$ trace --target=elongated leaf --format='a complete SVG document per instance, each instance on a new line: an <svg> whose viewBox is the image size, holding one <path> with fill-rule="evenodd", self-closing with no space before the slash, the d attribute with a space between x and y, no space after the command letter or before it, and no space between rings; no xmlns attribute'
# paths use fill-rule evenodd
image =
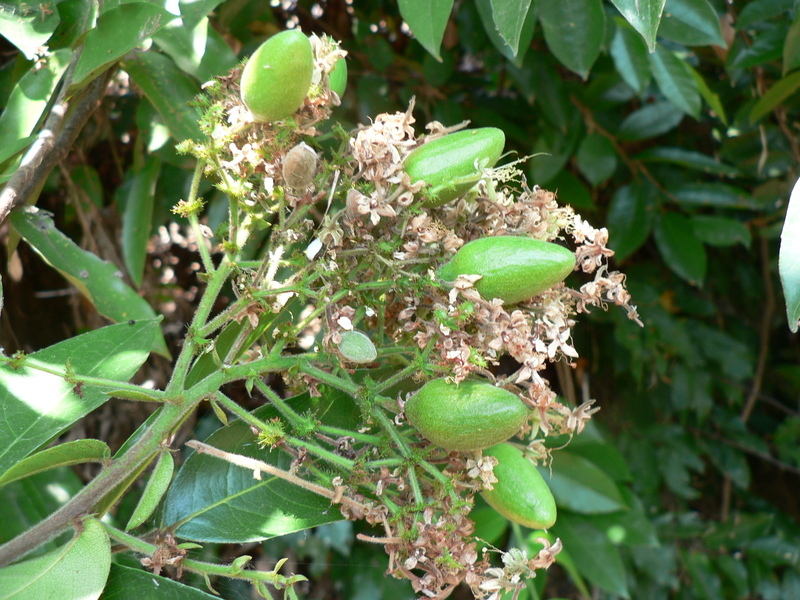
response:
<svg viewBox="0 0 800 600"><path fill-rule="evenodd" d="M16 369L4 364L0 369L0 405L3 417L0 421L0 438L3 442L0 452L0 473L5 473L9 468L109 399L100 388L86 385L77 389L61 377L26 367ZM69 360L72 371L78 375L98 377L125 382L129 380L148 357L155 335L159 328L157 320L150 320L109 326L77 336L29 355L25 361L63 373Z"/></svg>
<svg viewBox="0 0 800 600"><path fill-rule="evenodd" d="M686 67L685 63L672 52L660 45L654 53L648 55L652 73L660 89L666 98L683 111L695 118L699 117L701 105L700 96L695 79Z"/></svg>
<svg viewBox="0 0 800 600"><path fill-rule="evenodd" d="M612 513L593 515L590 518L592 524L604 533L613 544L635 547L645 546L654 547L659 545L658 536L640 499L635 496L625 487L621 487L620 491L629 510Z"/></svg>
<svg viewBox="0 0 800 600"><path fill-rule="evenodd" d="M784 43L783 52L783 76L800 66L800 19L795 18L790 28Z"/></svg>
<svg viewBox="0 0 800 600"><path fill-rule="evenodd" d="M518 68L522 68L525 56L530 46L534 33L536 21L536 12L532 6L521 23L517 49L515 51L499 32L493 16L493 0L475 0L475 4L486 32L495 47Z"/></svg>
<svg viewBox="0 0 800 600"><path fill-rule="evenodd" d="M682 556L682 561L691 577L693 593L693 596L699 600L715 600L723 597L722 590L722 582L708 554L701 552L696 552L685 550L681 552Z"/></svg>
<svg viewBox="0 0 800 600"><path fill-rule="evenodd" d="M433 56L439 61L441 61L440 49L445 29L451 13L454 0L398 0L398 4L401 15L421 45Z"/></svg>
<svg viewBox="0 0 800 600"><path fill-rule="evenodd" d="M616 18L616 30L609 49L617 71L627 84L638 93L642 93L650 82L651 76L648 61L648 47L641 37L622 19Z"/></svg>
<svg viewBox="0 0 800 600"><path fill-rule="evenodd" d="M103 441L92 439L80 439L61 444L34 454L20 461L7 471L0 478L0 486L46 471L63 466L68 466L90 462L102 463L110 458L110 449Z"/></svg>
<svg viewBox="0 0 800 600"><path fill-rule="evenodd" d="M581 142L576 153L577 167L590 183L595 186L600 185L613 175L618 163L617 154L613 144L607 137L596 133L587 135Z"/></svg>
<svg viewBox="0 0 800 600"><path fill-rule="evenodd" d="M636 159L645 162L660 162L677 165L686 168L706 173L734 177L741 176L739 169L730 165L723 163L711 156L683 148L656 146L636 155Z"/></svg>
<svg viewBox="0 0 800 600"><path fill-rule="evenodd" d="M621 124L618 131L619 137L625 140L642 140L658 136L676 127L684 119L684 113L670 102L663 101L648 105L628 115Z"/></svg>
<svg viewBox="0 0 800 600"><path fill-rule="evenodd" d="M796 71L775 83L758 101L751 111L750 116L750 122L755 123L768 114L788 98L797 92L800 87L800 71Z"/></svg>
<svg viewBox="0 0 800 600"><path fill-rule="evenodd" d="M746 225L740 221L730 218L712 215L693 215L691 218L693 231L696 237L706 244L711 246L722 247L734 245L740 243L749 248L752 237L750 231Z"/></svg>
<svg viewBox="0 0 800 600"><path fill-rule="evenodd" d="M728 184L718 183L683 183L685 184L668 185L667 190L671 198L677 199L682 206L705 206L759 210L763 209L762 205L755 201L745 190Z"/></svg>
<svg viewBox="0 0 800 600"><path fill-rule="evenodd" d="M165 577L156 575L151 572L141 569L136 569L118 564L112 564L109 577L101 599L103 600L219 600L219 596L214 596L204 591Z"/></svg>
<svg viewBox="0 0 800 600"><path fill-rule="evenodd" d="M751 0L745 5L743 5L735 24L736 29L742 29L747 28L756 23L778 17L793 9L795 5L795 0Z"/></svg>
<svg viewBox="0 0 800 600"><path fill-rule="evenodd" d="M688 46L703 46L712 45L725 46L718 17L715 11L707 0L667 0L658 34L678 43Z"/></svg>
<svg viewBox="0 0 800 600"><path fill-rule="evenodd" d="M523 37L523 29L527 18L531 8L532 0L491 0L493 20L497 30L502 39L506 42L515 56L519 53L520 42Z"/></svg>
<svg viewBox="0 0 800 600"><path fill-rule="evenodd" d="M726 67L729 72L739 69L750 69L782 58L783 45L788 29L788 23L780 22L771 22L761 27L753 37L751 42L745 44L740 37L736 39L728 54L726 61Z"/></svg>
<svg viewBox="0 0 800 600"><path fill-rule="evenodd" d="M599 54L605 31L605 14L601 0L538 0L537 7L548 47L562 64L585 79Z"/></svg>
<svg viewBox="0 0 800 600"><path fill-rule="evenodd" d="M0 598L7 599L61 598L68 599L95 600L100 597L109 574L111 562L111 552L109 538L102 524L97 519L89 518L82 522L82 530L66 545L45 555L0 569L0 578L3 582L3 588L0 592Z"/></svg>
<svg viewBox="0 0 800 600"><path fill-rule="evenodd" d="M87 33L82 52L74 71L71 89L76 90L83 86L159 30L176 17L157 4L148 2L138 2L120 5L104 12L98 19L96 27Z"/></svg>
<svg viewBox="0 0 800 600"><path fill-rule="evenodd" d="M627 509L616 485L612 479L590 461L572 452L562 450L554 455L552 477L547 468L541 467L540 471L550 487L559 508L564 508L575 512L588 514L607 513Z"/></svg>
<svg viewBox="0 0 800 600"><path fill-rule="evenodd" d="M4 37L13 44L30 60L34 59L40 47L44 46L55 30L60 21L59 12L53 0L43 0L35 3L29 3L21 2L0 4L0 36Z"/></svg>
<svg viewBox="0 0 800 600"><path fill-rule="evenodd" d="M581 574L593 584L608 592L629 598L625 569L618 551L605 534L593 525L590 518L563 512L556 523L551 529L552 533L561 539L565 549L571 557Z"/></svg>
<svg viewBox="0 0 800 600"><path fill-rule="evenodd" d="M62 233L57 230L50 215L33 207L26 207L11 214L10 220L13 226L33 249L50 265L61 273L67 279L88 299L92 302L100 313L115 322L134 320L151 320L156 318L154 310L148 303L123 281L122 275L113 264L104 261L95 255L82 249ZM153 343L153 350L168 357L169 353L163 336L159 331Z"/></svg>
<svg viewBox="0 0 800 600"><path fill-rule="evenodd" d="M707 261L705 250L703 245L692 232L691 223L685 216L670 212L659 216L656 222L654 234L657 247L666 265L682 278L693 285L702 286L703 281L706 273Z"/></svg>
<svg viewBox="0 0 800 600"><path fill-rule="evenodd" d="M698 91L716 116L727 126L728 120L726 113L718 94L714 93L710 88L701 74L685 62L686 69L692 74L696 82Z"/></svg>
<svg viewBox="0 0 800 600"><path fill-rule="evenodd" d="M210 24L209 20L203 17L192 27L182 21L174 20L154 35L154 40L175 62L183 71L203 81L209 80L215 76L222 76L239 62L237 57L222 37Z"/></svg>
<svg viewBox="0 0 800 600"><path fill-rule="evenodd" d="M800 178L794 186L791 194L781 235L781 241L779 255L779 271L786 304L787 316L789 327L792 332L796 334L800 320Z"/></svg>
<svg viewBox="0 0 800 600"><path fill-rule="evenodd" d="M607 217L610 234L609 241L611 248L615 250L617 260L623 260L637 250L647 239L650 235L656 214L657 205L656 198L656 190L651 185L643 183L632 183L618 189L613 196Z"/></svg>
<svg viewBox="0 0 800 600"><path fill-rule="evenodd" d="M130 275L136 285L141 286L147 252L147 246L152 226L152 218L156 184L158 180L161 164L160 160L155 156L150 155L141 170L133 174L128 190L123 217L122 232L122 245L124 261Z"/></svg>
<svg viewBox="0 0 800 600"><path fill-rule="evenodd" d="M199 85L188 75L178 68L169 57L153 52L137 53L121 64L159 113L175 139L181 141L190 138L199 140L202 136L198 123L199 112L187 104L201 91Z"/></svg>
<svg viewBox="0 0 800 600"><path fill-rule="evenodd" d="M656 45L656 38L663 12L666 0L612 0L612 2L620 12L625 19L642 37L645 41L649 51L654 52Z"/></svg>
<svg viewBox="0 0 800 600"><path fill-rule="evenodd" d="M149 479L145 489L126 527L126 532L142 524L152 515L169 487L174 470L174 460L169 450L163 450L160 455L157 463Z"/></svg>

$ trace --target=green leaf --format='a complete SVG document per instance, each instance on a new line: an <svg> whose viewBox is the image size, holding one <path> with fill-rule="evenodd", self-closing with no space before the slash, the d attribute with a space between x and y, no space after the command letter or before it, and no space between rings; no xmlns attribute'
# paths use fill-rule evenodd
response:
<svg viewBox="0 0 800 600"><path fill-rule="evenodd" d="M657 204L655 187L645 183L633 183L617 189L612 198L607 218L607 222L610 233L609 240L610 247L615 251L617 260L624 260L644 244L650 235L656 214Z"/></svg>
<svg viewBox="0 0 800 600"><path fill-rule="evenodd" d="M33 133L41 119L62 76L72 56L72 52L66 48L54 52L48 57L40 69L31 69L23 75L12 91L6 106L0 115L0 164L25 148L33 139L22 142Z"/></svg>
<svg viewBox="0 0 800 600"><path fill-rule="evenodd" d="M57 270L79 290L97 309L103 315L115 322L135 320L151 320L156 318L153 308L129 286L122 279L123 275L114 265L79 247L56 228L50 215L31 206L12 212L10 222L31 247L51 266ZM162 334L158 332L153 343L153 351L168 357L169 352Z"/></svg>
<svg viewBox="0 0 800 600"><path fill-rule="evenodd" d="M754 24L781 16L794 9L795 4L795 0L751 0L743 6L736 20L735 27L739 30L747 28Z"/></svg>
<svg viewBox="0 0 800 600"><path fill-rule="evenodd" d="M782 22L770 23L761 27L746 44L738 35L728 54L726 61L726 67L729 72L738 69L743 70L748 69L781 59L784 40L788 31L788 24Z"/></svg>
<svg viewBox="0 0 800 600"><path fill-rule="evenodd" d="M15 464L109 399L100 387L85 385L78 389L62 377L27 367L16 369L4 364L0 369L0 402L4 416L0 423L0 439L4 440L0 452L0 473L4 473ZM156 320L113 325L79 335L26 356L26 362L63 372L69 360L72 371L78 375L104 378L124 382L129 380L149 356L155 334L160 329Z"/></svg>
<svg viewBox="0 0 800 600"><path fill-rule="evenodd" d="M707 0L667 0L658 34L672 41L688 46L706 46L710 45L725 46L718 15L714 9Z"/></svg>
<svg viewBox="0 0 800 600"><path fill-rule="evenodd" d="M612 0L612 2L620 12L625 19L642 37L645 41L649 51L654 52L656 45L656 38L663 12L666 0Z"/></svg>
<svg viewBox="0 0 800 600"><path fill-rule="evenodd" d="M120 564L112 564L109 577L100 600L219 600L219 596L214 596L201 590L168 578L156 575L149 571L124 566Z"/></svg>
<svg viewBox="0 0 800 600"><path fill-rule="evenodd" d="M770 87L758 101L752 109L750 113L750 119L751 123L755 123L768 114L788 98L795 94L800 86L800 71L797 71L781 79Z"/></svg>
<svg viewBox="0 0 800 600"><path fill-rule="evenodd" d="M741 172L736 167L722 162L711 156L695 151L677 147L655 146L635 156L636 160L644 162L654 162L671 164L705 173L733 177L741 177Z"/></svg>
<svg viewBox="0 0 800 600"><path fill-rule="evenodd" d="M670 102L662 101L647 105L629 114L620 125L617 133L621 139L629 141L641 140L656 137L669 131L677 126L684 119L684 113Z"/></svg>
<svg viewBox="0 0 800 600"><path fill-rule="evenodd" d="M618 550L603 532L593 525L592 519L562 511L555 525L551 528L551 532L561 539L565 550L574 562L581 574L593 584L612 594L616 594L625 598L629 597L627 585L626 571Z"/></svg>
<svg viewBox="0 0 800 600"><path fill-rule="evenodd" d="M592 185L597 186L609 179L613 174L618 165L617 153L612 142L605 136L597 133L587 134L581 142L576 153L577 166L581 172Z"/></svg>
<svg viewBox="0 0 800 600"><path fill-rule="evenodd" d="M104 527L97 519L89 518L82 522L80 530L68 544L47 554L0 569L0 578L3 582L3 588L0 594L1 599L36 599L53 598L94 600L100 597L109 574L111 562L111 551L109 539Z"/></svg>
<svg viewBox="0 0 800 600"><path fill-rule="evenodd" d="M728 122L727 116L718 94L714 93L710 88L703 77L693 68L687 63L685 63L686 67L696 81L698 91L716 116L727 126Z"/></svg>
<svg viewBox="0 0 800 600"><path fill-rule="evenodd" d="M510 61L518 68L522 68L524 59L530 46L534 33L536 21L536 11L532 8L528 10L523 21L521 21L518 43L516 50L511 47L504 37L502 37L495 22L493 7L497 0L475 0L475 4L486 32L495 47Z"/></svg>
<svg viewBox="0 0 800 600"><path fill-rule="evenodd" d="M136 54L122 62L122 67L129 74L158 112L176 140L181 141L188 139L201 139L203 135L198 124L199 112L187 104L201 91L196 81L177 67L169 57L152 51Z"/></svg>
<svg viewBox="0 0 800 600"><path fill-rule="evenodd" d="M710 459L722 474L730 478L733 483L742 490L746 490L750 487L751 477L750 469L746 458L743 452L727 444L714 442L705 445L705 449Z"/></svg>
<svg viewBox="0 0 800 600"><path fill-rule="evenodd" d="M175 529L177 535L183 538L201 542L239 543L266 539L343 519L339 509L328 500L274 476L263 474L261 480L254 479L253 472L208 455L195 453L189 457L179 471L166 497L164 509L164 525ZM262 460L285 470L289 469L293 457L279 449L267 450L259 447L249 425L237 419L215 433L205 441L214 447ZM288 400L295 411L301 413L314 409L320 419L330 412L331 416L340 419L358 413L354 403L338 392L329 392L314 400L306 393ZM278 416L277 411L269 404L252 412L258 418L266 422Z"/></svg>
<svg viewBox="0 0 800 600"><path fill-rule="evenodd" d="M693 591L693 598L700 600L717 600L724 597L722 593L722 582L708 554L703 552L681 550L682 561L691 578L691 587Z"/></svg>
<svg viewBox="0 0 800 600"><path fill-rule="evenodd" d="M789 329L796 334L800 320L800 178L793 188L790 198L782 231L779 255L779 272L785 299Z"/></svg>
<svg viewBox="0 0 800 600"><path fill-rule="evenodd" d="M695 78L687 68L684 61L677 57L674 53L662 46L658 46L655 52L648 55L652 73L660 89L666 98L681 110L697 119L700 113L701 101Z"/></svg>
<svg viewBox="0 0 800 600"><path fill-rule="evenodd" d="M800 66L800 19L796 16L790 27L783 46L783 76Z"/></svg>
<svg viewBox="0 0 800 600"><path fill-rule="evenodd" d="M629 481L633 478L626 460L616 447L602 439L587 439L584 431L581 436L576 437L570 444L569 448L571 452L592 462L614 480L620 482Z"/></svg>
<svg viewBox="0 0 800 600"><path fill-rule="evenodd" d="M724 247L742 243L746 248L750 246L752 237L749 228L743 223L735 219L711 215L693 215L691 219L692 229L696 237L707 245L718 247Z"/></svg>
<svg viewBox="0 0 800 600"><path fill-rule="evenodd" d="M104 441L93 439L81 439L61 444L36 453L20 461L0 476L0 486L43 472L62 466L68 466L90 462L105 463L110 457L110 450Z"/></svg>
<svg viewBox="0 0 800 600"><path fill-rule="evenodd" d="M45 46L61 20L56 6L59 2L51 0L43 0L35 2L25 3L27 2L4 3L0 4L0 36L4 37L21 51L28 60L34 60L40 47Z"/></svg>
<svg viewBox="0 0 800 600"><path fill-rule="evenodd" d="M671 212L660 215L656 221L654 235L657 247L666 265L682 278L693 285L702 286L703 281L706 273L707 263L706 253L703 244L693 235L690 221L683 215Z"/></svg>
<svg viewBox="0 0 800 600"><path fill-rule="evenodd" d="M615 68L625 82L635 91L641 95L649 84L651 77L648 60L648 46L638 34L623 20L615 17L616 29L609 50L614 62Z"/></svg>
<svg viewBox="0 0 800 600"><path fill-rule="evenodd" d="M553 179L548 184L548 188L556 193L560 204L570 205L574 208L583 209L590 209L594 207L594 204L590 190L587 187L580 179L569 171L563 170L560 174Z"/></svg>
<svg viewBox="0 0 800 600"><path fill-rule="evenodd" d="M148 2L135 2L121 5L106 11L98 18L96 26L87 33L81 54L72 76L71 89L73 93L96 77L176 17L157 4Z"/></svg>
<svg viewBox="0 0 800 600"><path fill-rule="evenodd" d="M407 24L418 41L432 56L441 61L440 49L446 26L451 14L454 0L398 0L400 14Z"/></svg>
<svg viewBox="0 0 800 600"><path fill-rule="evenodd" d="M237 57L225 40L211 25L209 20L203 16L192 28L185 22L176 20L171 22L154 36L154 40L162 50L171 57L179 68L203 82L211 79L216 76L224 75L239 62Z"/></svg>
<svg viewBox="0 0 800 600"><path fill-rule="evenodd" d="M605 514L592 515L588 518L593 525L605 533L609 541L616 545L623 545L633 547L647 546L654 547L659 545L658 535L640 499L632 494L627 488L621 487L620 492L625 500L628 510Z"/></svg>
<svg viewBox="0 0 800 600"><path fill-rule="evenodd" d="M542 467L538 468L552 490L558 507L584 514L608 513L627 509L625 504L614 481L594 464L581 456L566 450L562 450L554 454L551 476L548 468Z"/></svg>
<svg viewBox="0 0 800 600"><path fill-rule="evenodd" d="M742 554L738 553L734 556L727 554L720 553L714 557L715 565L729 583L733 585L734 597L741 598L746 598L749 594L748 576L746 567L744 563ZM800 597L800 589L798 591L797 597ZM788 595L787 599L794 596Z"/></svg>
<svg viewBox="0 0 800 600"><path fill-rule="evenodd" d="M139 171L132 174L127 191L125 206L122 221L122 247L124 261L129 274L136 285L141 286L147 254L147 246L150 236L156 185L159 177L161 162L156 156L150 155Z"/></svg>
<svg viewBox="0 0 800 600"><path fill-rule="evenodd" d="M58 0L58 11L61 18L61 22L50 40L50 48L60 48L75 47L80 38L87 32L95 27L100 8L99 3L89 0Z"/></svg>
<svg viewBox="0 0 800 600"><path fill-rule="evenodd" d="M605 14L601 0L538 0L537 7L548 47L562 64L586 80L590 70L598 56L604 39L605 29Z"/></svg>
<svg viewBox="0 0 800 600"><path fill-rule="evenodd" d="M531 0L490 0L492 9L493 22L500 36L510 48L514 56L518 55L519 51L520 41L524 39L523 32L528 16L531 11Z"/></svg>
<svg viewBox="0 0 800 600"><path fill-rule="evenodd" d="M163 450L160 454L156 465L153 470L143 493L124 530L128 531L144 523L152 514L169 488L174 470L174 460L169 450Z"/></svg>
<svg viewBox="0 0 800 600"><path fill-rule="evenodd" d="M686 207L703 206L746 209L757 210L763 210L763 206L757 202L744 190L735 186L721 183L682 183L674 185L667 185L666 190L670 198L676 200L680 205Z"/></svg>

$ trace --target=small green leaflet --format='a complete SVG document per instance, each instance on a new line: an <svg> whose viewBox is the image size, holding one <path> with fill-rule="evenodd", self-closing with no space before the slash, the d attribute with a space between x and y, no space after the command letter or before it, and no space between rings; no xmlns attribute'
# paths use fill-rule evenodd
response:
<svg viewBox="0 0 800 600"><path fill-rule="evenodd" d="M790 330L796 334L800 317L800 180L797 181L792 191L781 236L781 241L779 255L779 272L786 303L787 317Z"/></svg>

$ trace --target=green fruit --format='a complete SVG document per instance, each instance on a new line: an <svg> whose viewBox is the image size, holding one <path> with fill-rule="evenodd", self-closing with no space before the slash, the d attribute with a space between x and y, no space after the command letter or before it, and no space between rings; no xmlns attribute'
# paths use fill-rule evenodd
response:
<svg viewBox="0 0 800 600"><path fill-rule="evenodd" d="M547 484L534 464L526 458L522 451L510 443L502 443L484 450L482 455L495 457L498 462L493 471L498 481L492 485L494 489L481 492L487 503L499 513L510 520L527 527L538 529L547 529L556 522L556 507L554 498Z"/></svg>
<svg viewBox="0 0 800 600"><path fill-rule="evenodd" d="M346 90L348 73L347 64L345 58L340 58L334 65L329 75L329 88L338 95L341 100Z"/></svg>
<svg viewBox="0 0 800 600"><path fill-rule="evenodd" d="M474 285L482 297L488 300L499 297L507 305L521 302L539 294L565 279L574 268L576 260L573 251L553 243L520 236L495 236L473 240L458 250L451 260L439 269L438 276L446 282L452 282L460 275L483 275Z"/></svg>
<svg viewBox="0 0 800 600"><path fill-rule="evenodd" d="M338 345L338 349L343 358L351 362L358 363L369 363L374 361L377 356L377 351L370 338L363 333L355 330L347 331L341 333L341 340Z"/></svg>
<svg viewBox="0 0 800 600"><path fill-rule="evenodd" d="M406 419L427 439L446 450L471 451L482 449L506 440L518 432L531 413L516 395L504 389L479 381L464 381L459 384L449 383L444 379L437 379L429 382L407 401L405 408Z"/></svg>
<svg viewBox="0 0 800 600"><path fill-rule="evenodd" d="M427 185L422 189L428 200L424 203L428 206L439 206L454 199L470 190L481 178L483 169L493 167L499 159L504 147L505 137L503 132L496 128L481 128L464 130L447 135L416 148L405 158L404 169L413 183L424 181Z"/></svg>
<svg viewBox="0 0 800 600"><path fill-rule="evenodd" d="M300 30L287 30L274 35L261 45L251 57L243 71L241 81L241 94L242 100L257 121L267 122L284 119L300 108L310 88L314 63L311 42Z"/></svg>

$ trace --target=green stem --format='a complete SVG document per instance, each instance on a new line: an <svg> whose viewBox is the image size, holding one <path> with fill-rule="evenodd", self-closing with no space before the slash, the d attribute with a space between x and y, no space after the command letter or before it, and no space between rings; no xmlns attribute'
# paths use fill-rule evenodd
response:
<svg viewBox="0 0 800 600"><path fill-rule="evenodd" d="M373 445L379 445L382 441L380 437L339 428L325 425L319 425L317 429L319 432L330 436L341 437L350 437L361 442Z"/></svg>
<svg viewBox="0 0 800 600"><path fill-rule="evenodd" d="M352 396L356 397L361 388L358 384L348 382L332 374L313 366L305 360L299 364L300 371L307 374L332 387L345 392Z"/></svg>
<svg viewBox="0 0 800 600"><path fill-rule="evenodd" d="M278 411L290 424L295 429L308 427L310 424L308 420L300 415L289 406L284 399L279 396L259 378L254 381L257 388L270 402Z"/></svg>

